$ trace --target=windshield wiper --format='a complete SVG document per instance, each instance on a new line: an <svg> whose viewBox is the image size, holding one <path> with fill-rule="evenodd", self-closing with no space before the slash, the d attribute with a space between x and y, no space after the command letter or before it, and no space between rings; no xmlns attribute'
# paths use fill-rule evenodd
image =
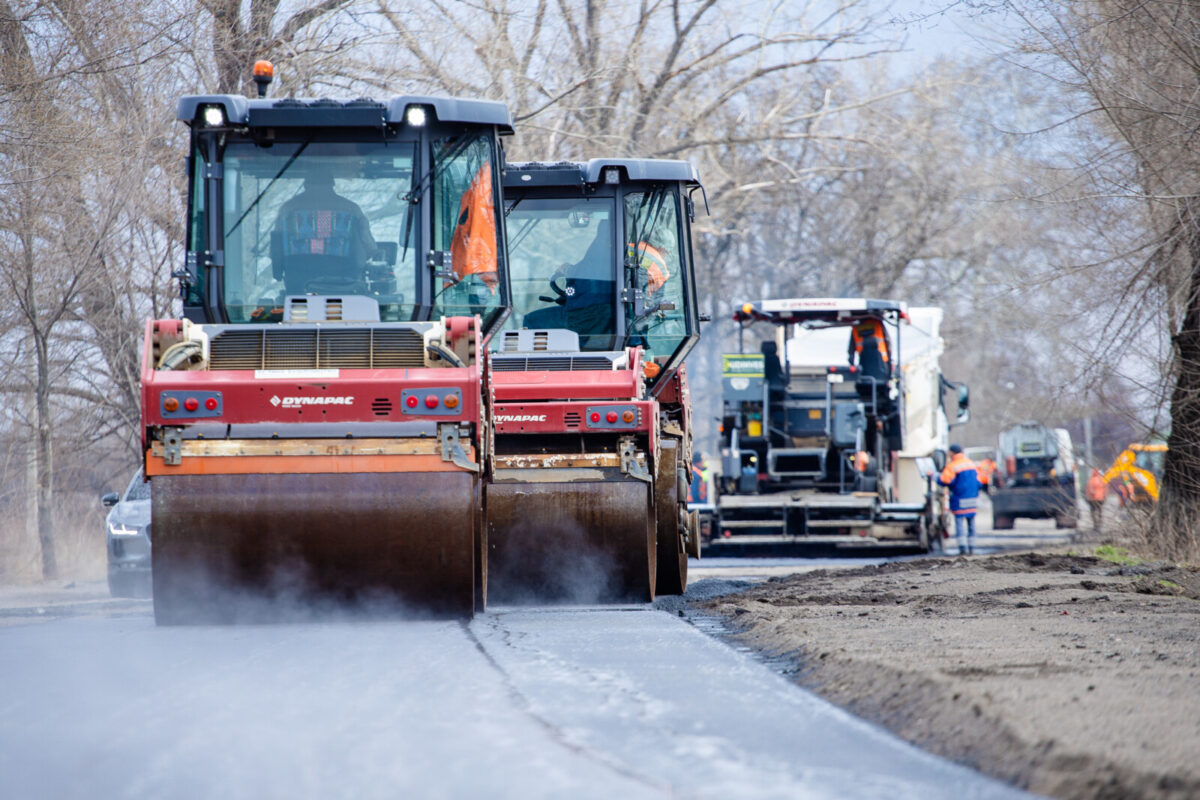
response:
<svg viewBox="0 0 1200 800"><path fill-rule="evenodd" d="M259 202L269 191L273 185L290 167L311 142L311 139L305 141L289 159L285 162L281 168L238 219L225 233L226 237L230 235L237 229L251 211L256 207Z"/></svg>

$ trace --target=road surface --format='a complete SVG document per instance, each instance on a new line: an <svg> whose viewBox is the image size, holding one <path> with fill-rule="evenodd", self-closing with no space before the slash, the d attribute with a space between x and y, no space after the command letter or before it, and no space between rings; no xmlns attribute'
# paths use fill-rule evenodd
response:
<svg viewBox="0 0 1200 800"><path fill-rule="evenodd" d="M265 626L156 628L147 601L106 601L75 588L41 603L0 601L0 734L1 795L18 798L398 798L850 798L920 799L1021 798L1024 794L915 749L798 688L755 659L716 640L677 614L651 606L492 609L469 622L336 620Z"/></svg>

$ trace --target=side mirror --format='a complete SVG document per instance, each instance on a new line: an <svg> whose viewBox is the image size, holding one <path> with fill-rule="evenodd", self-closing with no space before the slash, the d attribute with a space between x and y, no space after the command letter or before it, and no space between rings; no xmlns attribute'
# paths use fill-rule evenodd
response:
<svg viewBox="0 0 1200 800"><path fill-rule="evenodd" d="M947 459L947 454L945 450L937 449L933 451L932 456L935 468L940 473L945 468Z"/></svg>
<svg viewBox="0 0 1200 800"><path fill-rule="evenodd" d="M957 398L957 409L955 425L964 424L970 420L969 401L969 387L965 384L958 384L956 392Z"/></svg>
<svg viewBox="0 0 1200 800"><path fill-rule="evenodd" d="M101 500L103 507L110 508L116 505L120 499L119 494L115 492L109 492L102 495Z"/></svg>

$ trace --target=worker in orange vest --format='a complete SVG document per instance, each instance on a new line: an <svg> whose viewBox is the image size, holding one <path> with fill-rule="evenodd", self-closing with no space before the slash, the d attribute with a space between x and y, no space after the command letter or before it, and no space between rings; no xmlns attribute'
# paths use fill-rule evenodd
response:
<svg viewBox="0 0 1200 800"><path fill-rule="evenodd" d="M985 494L990 494L990 489L997 467L996 462L990 457L986 457L977 463L977 470L981 491Z"/></svg>
<svg viewBox="0 0 1200 800"><path fill-rule="evenodd" d="M652 294L658 291L667 281L671 277L666 256L664 252L645 241L627 244L627 259L646 271L647 287L647 293Z"/></svg>
<svg viewBox="0 0 1200 800"><path fill-rule="evenodd" d="M966 457L961 446L953 443L949 449L952 457L940 474L938 483L950 489L950 509L955 519L956 537L960 554L969 555L974 553L975 521L978 501L979 483L976 465Z"/></svg>
<svg viewBox="0 0 1200 800"><path fill-rule="evenodd" d="M852 327L850 347L848 356L851 364L856 363L856 359L862 356L864 337L873 336L878 347L879 354L885 364L890 364L887 347L887 342L882 321L876 318L868 318L855 323Z"/></svg>
<svg viewBox="0 0 1200 800"><path fill-rule="evenodd" d="M1103 505L1107 495L1108 487L1099 470L1093 467L1088 479L1085 492L1086 498L1091 514L1093 529L1099 531L1101 526Z"/></svg>

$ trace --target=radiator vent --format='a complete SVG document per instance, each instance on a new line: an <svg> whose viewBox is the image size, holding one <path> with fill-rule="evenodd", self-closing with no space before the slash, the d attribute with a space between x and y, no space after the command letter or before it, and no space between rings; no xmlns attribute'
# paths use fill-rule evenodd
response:
<svg viewBox="0 0 1200 800"><path fill-rule="evenodd" d="M377 416L389 416L392 410L392 403L390 399L386 398L377 398L372 401L371 406L373 413Z"/></svg>
<svg viewBox="0 0 1200 800"><path fill-rule="evenodd" d="M580 428L582 421L582 415L576 412L568 412L564 414L564 419L565 427L570 429L573 428Z"/></svg>
<svg viewBox="0 0 1200 800"><path fill-rule="evenodd" d="M209 370L301 369L338 368L345 369L394 368L417 368L425 366L424 339L418 331L402 328L370 328L340 329L263 327L259 328L242 328L220 331L211 338Z"/></svg>
<svg viewBox="0 0 1200 800"><path fill-rule="evenodd" d="M612 371L614 361L604 356L525 357L504 355L495 355L492 359L492 366L497 371L582 371L589 370Z"/></svg>

